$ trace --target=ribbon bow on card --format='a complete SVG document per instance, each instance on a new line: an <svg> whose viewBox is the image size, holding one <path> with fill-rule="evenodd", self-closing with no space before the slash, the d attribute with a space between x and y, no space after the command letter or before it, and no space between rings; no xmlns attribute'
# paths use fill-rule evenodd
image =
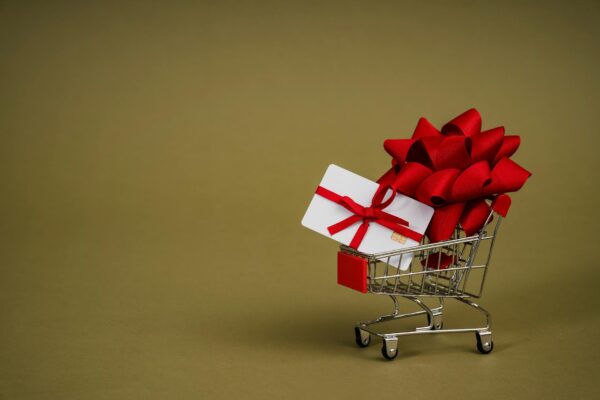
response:
<svg viewBox="0 0 600 400"><path fill-rule="evenodd" d="M371 206L365 207L357 203L348 196L342 196L323 187L319 186L316 191L316 194L340 205L354 214L335 224L331 225L327 229L332 236L358 222L362 222L352 240L349 246L357 250L367 232L370 222L376 223L404 236L412 239L418 242L422 239L423 235L408 228L409 223L403 219L383 211L394 199L395 193L384 202L378 201L374 201ZM383 200L380 196L378 200Z"/></svg>

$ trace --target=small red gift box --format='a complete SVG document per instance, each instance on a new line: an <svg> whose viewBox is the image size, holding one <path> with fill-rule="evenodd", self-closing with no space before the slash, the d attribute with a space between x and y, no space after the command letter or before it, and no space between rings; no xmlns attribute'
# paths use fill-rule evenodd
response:
<svg viewBox="0 0 600 400"><path fill-rule="evenodd" d="M341 285L365 293L367 292L367 270L368 264L367 259L339 251L338 254L338 269L337 282Z"/></svg>

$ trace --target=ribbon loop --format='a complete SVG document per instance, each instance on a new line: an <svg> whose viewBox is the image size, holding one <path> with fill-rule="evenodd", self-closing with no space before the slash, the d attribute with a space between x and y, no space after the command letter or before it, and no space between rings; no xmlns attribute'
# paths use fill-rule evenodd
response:
<svg viewBox="0 0 600 400"><path fill-rule="evenodd" d="M486 201L504 193L519 190L532 174L508 158L518 149L520 142L519 136L511 135L506 136L503 126L481 132L482 122L479 112L475 109L470 109L445 124L440 132L425 119L420 119L411 139L389 139L384 142L384 148L393 157L392 168L377 181L382 185L389 185L395 190L436 208L434 215L427 231L427 236L434 242L448 239L459 223L467 232L475 232L480 229L487 218L482 218L491 211Z"/></svg>

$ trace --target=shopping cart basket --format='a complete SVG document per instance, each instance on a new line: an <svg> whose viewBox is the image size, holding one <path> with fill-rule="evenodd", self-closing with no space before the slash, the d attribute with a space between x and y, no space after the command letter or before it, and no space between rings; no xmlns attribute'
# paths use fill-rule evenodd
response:
<svg viewBox="0 0 600 400"><path fill-rule="evenodd" d="M383 340L382 354L389 361L397 356L398 337L421 334L474 332L477 340L477 348L480 353L487 354L493 350L491 323L491 315L483 308L469 299L481 297L492 253L493 245L503 216L505 216L510 206L510 198L506 195L500 195L492 204L492 209L482 229L476 235L466 236L463 230L457 227L451 239L446 241L430 243L425 239L417 246L389 252L373 254L365 254L346 246L341 246L338 256L338 283L366 293L389 296L393 302L394 308L392 313L381 316L373 320L358 323L355 327L355 339L359 347L369 346L372 334L379 337ZM452 298L477 310L485 317L485 326L445 329L443 325L443 308L445 298ZM422 315L427 316L427 325L408 331L379 333L373 326L383 322ZM408 313L400 313L398 297L402 297L416 303L422 310ZM409 267L403 271L399 268L403 258L411 256L412 260ZM435 303L433 307L426 304L426 299L434 299ZM389 264L392 258L398 262L393 267Z"/></svg>

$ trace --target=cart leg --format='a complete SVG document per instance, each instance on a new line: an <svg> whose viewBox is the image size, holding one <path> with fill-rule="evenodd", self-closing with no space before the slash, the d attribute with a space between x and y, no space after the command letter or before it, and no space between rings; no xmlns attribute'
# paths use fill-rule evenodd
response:
<svg viewBox="0 0 600 400"><path fill-rule="evenodd" d="M394 306L392 313L383 315L373 320L360 322L355 325L355 338L356 344L360 347L365 347L369 345L371 335L375 335L383 338L386 334L377 332L370 328L370 326L376 324L387 321L395 320L423 315L433 315L433 311L426 306L422 301L414 297L405 297L408 299L418 304L423 310L406 313L400 313L399 305L397 296L389 295L392 301ZM431 323L427 326L418 328L416 329L420 331L427 331L431 329L433 325ZM441 318L441 307L435 310L440 313ZM392 337L397 337L397 334L388 334Z"/></svg>
<svg viewBox="0 0 600 400"><path fill-rule="evenodd" d="M480 353L485 354L492 352L494 346L492 338L491 321L491 314L479 305L466 299L458 298L456 299L474 308L479 311L485 316L486 320L486 327L476 330L477 349Z"/></svg>
<svg viewBox="0 0 600 400"><path fill-rule="evenodd" d="M433 317L433 322L428 313L427 315L428 324L431 330L441 330L443 327L443 298L438 298L439 306L431 309Z"/></svg>
<svg viewBox="0 0 600 400"><path fill-rule="evenodd" d="M394 359L397 355L397 350L398 338L396 337L391 336L389 337L384 337L382 349L382 354L385 359L390 360Z"/></svg>
<svg viewBox="0 0 600 400"><path fill-rule="evenodd" d="M392 296L390 295L391 300L393 301L394 309L393 313L388 316L395 316L400 314L399 304L397 298L397 296Z"/></svg>
<svg viewBox="0 0 600 400"><path fill-rule="evenodd" d="M393 312L389 314L385 314L371 321L364 321L359 323L356 327L362 326L366 326L377 323L395 319L404 315L400 314L399 305L398 301L396 296L389 295L393 302L394 308Z"/></svg>
<svg viewBox="0 0 600 400"><path fill-rule="evenodd" d="M480 329L479 332L483 332L481 333L484 334L488 331L491 335L491 326L492 322L490 313L484 309L484 308L477 304L467 299L461 298L456 298L456 300L460 301L472 307L483 314L484 315L486 320L486 324L485 328Z"/></svg>
<svg viewBox="0 0 600 400"><path fill-rule="evenodd" d="M423 327L416 328L416 331L436 330L436 325L435 324L436 322L440 324L440 328L437 329L441 329L441 318L442 316L441 307L436 308L435 311L428 307L424 302L419 299L415 297L405 297L409 300L413 301L422 308L427 316L428 325Z"/></svg>
<svg viewBox="0 0 600 400"><path fill-rule="evenodd" d="M443 327L443 321L442 316L443 318L442 312L438 310L432 310L433 316L433 321L431 321L429 315L428 316L428 323L431 327L428 329L435 330L441 330Z"/></svg>

